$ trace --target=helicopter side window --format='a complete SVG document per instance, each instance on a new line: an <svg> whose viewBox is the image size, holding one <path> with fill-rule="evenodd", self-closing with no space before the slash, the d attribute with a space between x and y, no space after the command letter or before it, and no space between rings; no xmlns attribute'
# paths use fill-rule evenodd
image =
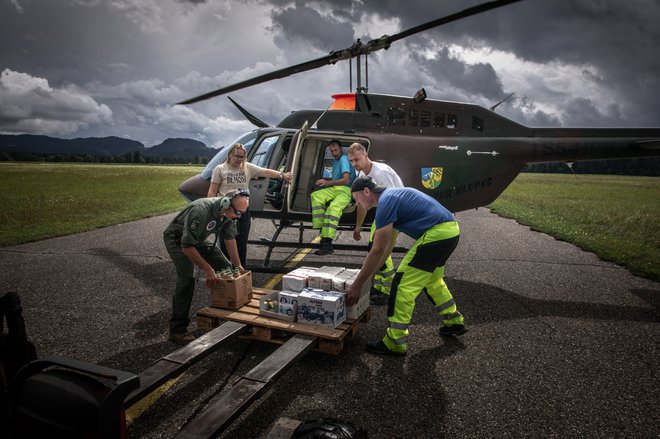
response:
<svg viewBox="0 0 660 439"><path fill-rule="evenodd" d="M443 128L445 125L445 114L443 113L434 113L433 120L433 127L439 128Z"/></svg>
<svg viewBox="0 0 660 439"><path fill-rule="evenodd" d="M264 138L262 142L258 145L256 150L250 161L253 164L262 167L268 167L268 162L273 150L279 139L279 135L277 136L272 136Z"/></svg>
<svg viewBox="0 0 660 439"><path fill-rule="evenodd" d="M405 126L406 110L399 108L393 108L389 107L387 111L387 119L388 125Z"/></svg>
<svg viewBox="0 0 660 439"><path fill-rule="evenodd" d="M472 118L472 129L478 131L482 132L484 129L484 120L478 117L474 116Z"/></svg>
<svg viewBox="0 0 660 439"><path fill-rule="evenodd" d="M447 121L447 128L452 129L456 128L457 126L457 116L454 114L448 114Z"/></svg>
<svg viewBox="0 0 660 439"><path fill-rule="evenodd" d="M409 116L408 121L410 126L416 127L419 126L419 113L421 113L417 110L410 110L409 112Z"/></svg>
<svg viewBox="0 0 660 439"><path fill-rule="evenodd" d="M420 125L422 127L430 127L431 125L431 112L429 111L423 111L421 112Z"/></svg>

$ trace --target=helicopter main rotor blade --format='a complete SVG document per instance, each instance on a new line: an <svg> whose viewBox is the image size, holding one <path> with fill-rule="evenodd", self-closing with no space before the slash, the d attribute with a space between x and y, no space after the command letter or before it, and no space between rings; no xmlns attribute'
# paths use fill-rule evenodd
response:
<svg viewBox="0 0 660 439"><path fill-rule="evenodd" d="M518 2L523 0L496 0L477 5L456 13L422 24L399 33L392 36L388 37L390 43L394 42L407 37L426 30L446 24L464 18L514 3Z"/></svg>
<svg viewBox="0 0 660 439"><path fill-rule="evenodd" d="M353 58L359 55L368 54L381 49L388 49L391 43L423 31L509 4L518 2L523 0L494 0L464 10L412 28L391 36L386 35L363 44L359 39L350 47L339 51L333 51L328 55L320 58L284 68L215 90L211 92L177 103L179 105L185 105L198 102L224 94L272 80L286 77L335 63L341 60Z"/></svg>
<svg viewBox="0 0 660 439"><path fill-rule="evenodd" d="M334 52L330 54L317 59L281 69L262 75L201 95L178 103L180 105L184 105L194 103L234 91L275 79L283 78L291 75L314 69L333 63L332 61Z"/></svg>

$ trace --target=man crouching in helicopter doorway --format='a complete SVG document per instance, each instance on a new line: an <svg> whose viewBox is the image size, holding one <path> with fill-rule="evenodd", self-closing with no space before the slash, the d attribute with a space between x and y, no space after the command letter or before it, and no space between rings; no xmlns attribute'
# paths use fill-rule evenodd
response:
<svg viewBox="0 0 660 439"><path fill-rule="evenodd" d="M424 288L436 308L444 325L439 330L440 336L455 336L467 332L462 314L458 311L453 298L443 279L445 263L458 244L459 234L458 223L452 214L433 198L413 188L388 188L376 184L371 177L357 177L351 189L357 203L367 210L377 206L375 219L376 229L372 247L367 256L356 279L347 292L347 305L357 302L363 284L369 280L391 252L399 230L416 240L399 265L392 284L387 312L389 324L384 339L367 343L367 351L382 355L405 355L408 348L408 327L411 321L416 298Z"/></svg>
<svg viewBox="0 0 660 439"><path fill-rule="evenodd" d="M313 229L321 229L321 247L314 253L318 255L328 255L334 252L332 244L341 217L344 209L351 201L350 187L355 177L355 171L351 165L347 156L343 151L341 142L337 140L331 140L328 146L333 157L332 164L332 174L331 179L318 179L315 184L318 189L311 193L312 221Z"/></svg>
<svg viewBox="0 0 660 439"><path fill-rule="evenodd" d="M242 269L235 239L238 232L236 221L249 206L249 194L246 190L238 189L229 192L221 197L199 199L192 202L174 218L164 231L164 243L177 271L176 287L172 300L172 313L169 325L169 340L177 344L186 344L196 338L187 329L190 322L189 314L195 286L194 266L197 265L204 273L207 285L210 289L219 281L215 272L232 266ZM215 243L220 238L224 239L231 263Z"/></svg>

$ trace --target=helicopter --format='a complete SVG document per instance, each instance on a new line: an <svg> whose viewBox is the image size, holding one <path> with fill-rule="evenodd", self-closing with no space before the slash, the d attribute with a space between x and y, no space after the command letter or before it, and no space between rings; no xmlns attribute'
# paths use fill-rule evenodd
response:
<svg viewBox="0 0 660 439"><path fill-rule="evenodd" d="M354 143L362 143L372 161L385 163L395 169L406 186L418 189L434 198L453 213L485 206L493 202L528 164L660 156L660 128L535 128L522 125L495 112L496 107L512 95L489 108L469 103L429 99L423 87L412 97L369 93L367 56L374 51L388 48L396 41L425 30L520 1L516 0L499 0L480 4L390 36L386 35L365 43L357 40L352 46L320 58L249 79L179 103L185 106L237 90L341 61L356 59L356 88L350 92L332 95L333 100L325 110L297 110L288 115L275 126L270 126L248 111L229 96L230 100L257 129L240 136L231 143L242 143L246 146L248 160L259 166L293 172L292 182L281 184L263 179L250 181L250 209L253 217L281 221L270 245L276 240L282 228L299 221L302 235L302 222L311 222L310 196L316 180L327 172L331 158L328 148L330 140L339 140L345 148ZM222 148L199 175L189 178L180 185L179 192L189 201L206 196L213 168L226 160L229 148ZM355 220L355 207L349 204L340 221L340 226L351 226ZM366 87L362 87L361 56L365 57Z"/></svg>

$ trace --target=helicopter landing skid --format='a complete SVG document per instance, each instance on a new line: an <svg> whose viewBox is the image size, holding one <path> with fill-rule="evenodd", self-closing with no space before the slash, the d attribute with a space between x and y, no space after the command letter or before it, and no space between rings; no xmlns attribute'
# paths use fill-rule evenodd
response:
<svg viewBox="0 0 660 439"><path fill-rule="evenodd" d="M296 222L284 220L278 222L272 221L276 229L271 239L262 237L258 240L248 240L248 244L253 245L267 246L268 249L264 258L263 265L248 265L247 269L257 272L270 273L287 273L291 268L283 267L271 267L271 256L274 248L315 249L320 248L320 243L316 243L304 242L303 235L305 230L312 230L313 226L305 224L303 221ZM368 253L369 249L369 245L359 244L339 244L333 243L334 250L338 250L360 252ZM278 238L283 230L290 227L294 227L298 228L298 238L297 242L278 242ZM340 225L337 230L342 231L352 232L354 228L352 225ZM394 253L406 253L408 249L401 247L396 247L391 251ZM363 227L362 231L369 233L369 228ZM359 264L354 267L346 267L349 268L359 268Z"/></svg>

